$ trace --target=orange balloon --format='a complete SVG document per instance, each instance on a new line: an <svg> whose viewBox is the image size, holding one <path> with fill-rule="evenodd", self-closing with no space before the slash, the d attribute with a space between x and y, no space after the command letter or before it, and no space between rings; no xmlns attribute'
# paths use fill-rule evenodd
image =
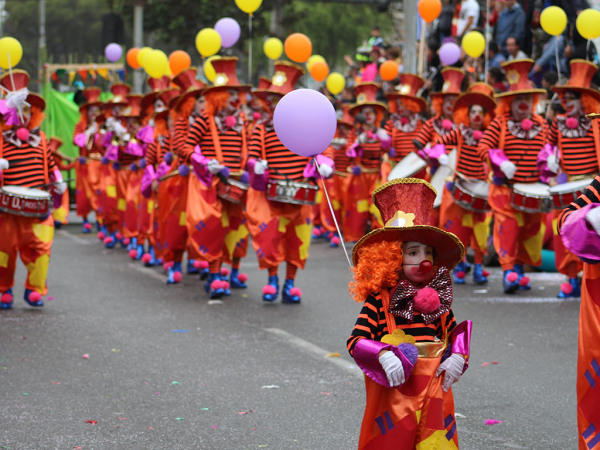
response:
<svg viewBox="0 0 600 450"><path fill-rule="evenodd" d="M186 52L182 50L176 50L169 55L169 63L171 71L174 76L178 74L182 71L190 67L191 65L191 59L190 55Z"/></svg>
<svg viewBox="0 0 600 450"><path fill-rule="evenodd" d="M318 82L324 81L327 77L329 73L329 68L326 62L321 61L317 61L311 65L310 73L313 78Z"/></svg>
<svg viewBox="0 0 600 450"><path fill-rule="evenodd" d="M137 57L139 52L139 48L132 48L130 49L129 49L126 55L126 60L129 65L134 69L136 69L140 68L140 64L138 62Z"/></svg>
<svg viewBox="0 0 600 450"><path fill-rule="evenodd" d="M423 20L429 23L433 22L440 14L442 9L442 5L440 0L419 0L418 5L418 11Z"/></svg>
<svg viewBox="0 0 600 450"><path fill-rule="evenodd" d="M305 63L312 54L312 44L309 38L305 35L301 33L295 33L287 37L284 44L284 50L287 57L291 60L298 63Z"/></svg>
<svg viewBox="0 0 600 450"><path fill-rule="evenodd" d="M395 79L398 75L399 71L398 65L394 62L388 60L381 64L379 69L379 73L382 79L386 81L390 81Z"/></svg>

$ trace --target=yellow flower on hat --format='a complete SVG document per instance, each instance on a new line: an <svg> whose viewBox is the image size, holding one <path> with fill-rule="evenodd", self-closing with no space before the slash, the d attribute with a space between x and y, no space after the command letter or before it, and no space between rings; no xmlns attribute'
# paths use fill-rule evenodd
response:
<svg viewBox="0 0 600 450"><path fill-rule="evenodd" d="M520 76L518 72L514 70L510 70L506 75L507 80L509 83L510 84L515 84L519 82Z"/></svg>
<svg viewBox="0 0 600 450"><path fill-rule="evenodd" d="M272 84L276 86L282 86L287 82L287 78L286 74L282 71L277 71L272 78Z"/></svg>
<svg viewBox="0 0 600 450"><path fill-rule="evenodd" d="M414 226L415 214L411 213L405 213L402 211L397 211L392 217L392 218L387 221L385 225L387 227L410 227Z"/></svg>

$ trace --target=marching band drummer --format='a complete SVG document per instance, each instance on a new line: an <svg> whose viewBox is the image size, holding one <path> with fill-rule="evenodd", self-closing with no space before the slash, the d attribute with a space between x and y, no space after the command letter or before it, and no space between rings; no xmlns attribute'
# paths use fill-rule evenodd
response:
<svg viewBox="0 0 600 450"><path fill-rule="evenodd" d="M600 131L598 121L589 119L586 114L600 112L600 92L590 88L592 78L599 67L585 60L571 60L571 75L565 86L555 86L551 89L557 93L566 111L565 115L558 115L551 125L547 140L548 145L544 147L538 156L538 167L541 181L553 185L573 181L586 179L590 182L600 171L599 163L600 147ZM554 209L553 216L554 250L557 270L568 277L568 284L562 286L557 298L567 298L580 297L581 289L578 273L583 270L583 264L578 257L565 248L556 225L557 220L563 209Z"/></svg>
<svg viewBox="0 0 600 450"><path fill-rule="evenodd" d="M499 99L495 117L478 143L477 150L481 160L485 161L489 158L493 172L490 176L493 182L489 185L488 203L492 209L494 219L493 242L503 270L503 288L506 293L531 289L528 277L524 276L523 264L537 266L541 264L541 252L544 233L542 213L528 213L517 210L511 204L514 183L534 183L538 181L539 175L536 166L537 155L545 143L548 129L545 119L533 112L540 96L546 90L533 88L527 76L534 61L527 59L509 61L502 65L507 75L510 90L495 95Z"/></svg>
<svg viewBox="0 0 600 450"><path fill-rule="evenodd" d="M33 188L40 192L42 198L49 195L39 189L51 185L50 189L56 200L60 200L67 187L49 149L45 134L39 130L44 118L45 101L41 96L28 92L27 88L30 78L28 73L22 70L13 70L0 78L0 84L10 91L6 99L2 101L2 111L4 123L0 153L1 187L15 186ZM49 211L45 217L32 217L20 215L20 211L13 211L4 208L0 215L0 309L11 309L13 305L13 289L17 257L17 252L28 271L25 287L24 299L29 305L37 307L43 306L42 296L47 294L46 281L54 232L53 219Z"/></svg>
<svg viewBox="0 0 600 450"><path fill-rule="evenodd" d="M452 114L457 127L439 138L440 144L457 148L456 171L461 178L466 178L470 180L480 180L483 184L487 179L487 174L477 153L477 145L483 134L493 119L496 103L493 97L494 92L492 87L484 83L476 83L469 87L468 91L458 96L454 102ZM486 212L466 209L454 201L452 191L455 185L451 182L444 185L442 201L440 208L440 228L455 234L461 241L466 248L470 245L474 251L473 283L478 284L486 284L487 276L482 267L484 254L487 254L488 224ZM466 263L462 261L453 269L453 281L458 284L465 284Z"/></svg>

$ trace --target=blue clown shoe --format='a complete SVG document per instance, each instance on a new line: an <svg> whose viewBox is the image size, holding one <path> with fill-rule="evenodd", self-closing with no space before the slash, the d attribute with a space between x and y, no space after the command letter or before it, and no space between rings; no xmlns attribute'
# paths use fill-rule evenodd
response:
<svg viewBox="0 0 600 450"><path fill-rule="evenodd" d="M182 279L182 273L181 262L174 262L174 264L168 269L167 276L168 274L167 284L173 284L180 283Z"/></svg>
<svg viewBox="0 0 600 450"><path fill-rule="evenodd" d="M116 245L117 244L117 240L116 233L111 233L113 234L107 235L113 239L105 243L105 248L109 249L113 249Z"/></svg>
<svg viewBox="0 0 600 450"><path fill-rule="evenodd" d="M470 273L472 269L472 268L471 264L466 261L464 261L464 270L466 274Z"/></svg>
<svg viewBox="0 0 600 450"><path fill-rule="evenodd" d="M514 270L508 270L504 272L503 281L503 288L505 293L511 294L519 290L519 286L518 275Z"/></svg>
<svg viewBox="0 0 600 450"><path fill-rule="evenodd" d="M154 248L152 247L154 246L149 246L149 249L148 254L150 255L150 259L146 261L144 261L144 265L148 267L154 266L157 265L157 261Z"/></svg>
<svg viewBox="0 0 600 450"><path fill-rule="evenodd" d="M91 233L93 228L91 223L89 221L85 220L84 219L82 226L82 233L87 234Z"/></svg>
<svg viewBox="0 0 600 450"><path fill-rule="evenodd" d="M466 268L466 263L464 262L460 262L453 270L453 279L454 283L459 284L465 284Z"/></svg>
<svg viewBox="0 0 600 450"><path fill-rule="evenodd" d="M194 266L195 259L189 259L187 265L187 273L191 275L198 274L200 270Z"/></svg>
<svg viewBox="0 0 600 450"><path fill-rule="evenodd" d="M140 260L142 257L144 253L144 246L142 245L137 245L137 249L136 247L137 252L135 258L135 260Z"/></svg>
<svg viewBox="0 0 600 450"><path fill-rule="evenodd" d="M294 287L294 279L286 279L284 285L282 295L282 303L299 304L301 301L302 293L300 289Z"/></svg>
<svg viewBox="0 0 600 450"><path fill-rule="evenodd" d="M129 242L129 243L126 248L128 252L137 248L137 239L136 237L132 237Z"/></svg>
<svg viewBox="0 0 600 450"><path fill-rule="evenodd" d="M481 264L474 264L473 273L473 282L478 285L481 285L487 283L488 281L487 277L483 270L483 268Z"/></svg>
<svg viewBox="0 0 600 450"><path fill-rule="evenodd" d="M263 286L263 293L262 300L268 302L272 302L276 301L278 297L279 285L278 275L272 275L274 276L269 276L267 285Z"/></svg>
<svg viewBox="0 0 600 450"><path fill-rule="evenodd" d="M230 284L227 275L229 275L229 273L225 274L221 273L222 288L224 292L224 295L227 296L231 295Z"/></svg>
<svg viewBox="0 0 600 450"><path fill-rule="evenodd" d="M220 298L227 294L222 284L223 283L221 273L210 273L204 287L206 292L208 293L210 298L213 299Z"/></svg>
<svg viewBox="0 0 600 450"><path fill-rule="evenodd" d="M12 309L13 307L13 293L12 288L11 288L7 290L7 291L0 295L0 309Z"/></svg>
<svg viewBox="0 0 600 450"><path fill-rule="evenodd" d="M201 281L206 280L207 280L210 274L210 272L209 268L203 268L205 269L200 269L200 277L199 277Z"/></svg>
<svg viewBox="0 0 600 450"><path fill-rule="evenodd" d="M567 285L570 285L570 291L568 294L564 291L569 289L564 289L561 285L561 292L556 297L563 299L573 298L577 298L581 297L581 286L580 282L578 278L570 278ZM567 284L566 282L562 284Z"/></svg>
<svg viewBox="0 0 600 450"><path fill-rule="evenodd" d="M239 269L232 269L230 275L230 287L233 288L247 288L247 285L245 281L246 280L242 281L239 279L240 274L239 273ZM247 279L247 275L245 278Z"/></svg>
<svg viewBox="0 0 600 450"><path fill-rule="evenodd" d="M62 222L61 222L57 220L54 221L54 226L56 230L58 230L62 228Z"/></svg>
<svg viewBox="0 0 600 450"><path fill-rule="evenodd" d="M519 276L519 289L522 290L530 290L531 286L529 282L529 277L525 276L524 273L523 267L524 266L515 264L514 266L514 270Z"/></svg>
<svg viewBox="0 0 600 450"><path fill-rule="evenodd" d="M29 289L26 289L24 295L24 299L30 306L35 307L43 307L44 305L43 301L41 298L41 294L36 291L33 291Z"/></svg>

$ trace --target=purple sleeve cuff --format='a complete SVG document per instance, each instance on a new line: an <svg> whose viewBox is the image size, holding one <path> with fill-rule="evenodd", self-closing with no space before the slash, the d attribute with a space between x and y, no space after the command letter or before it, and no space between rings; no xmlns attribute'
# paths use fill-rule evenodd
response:
<svg viewBox="0 0 600 450"><path fill-rule="evenodd" d="M191 163L194 173L202 184L207 187L210 187L212 184L212 174L208 171L207 166L209 159L199 153L193 153L191 156Z"/></svg>
<svg viewBox="0 0 600 450"><path fill-rule="evenodd" d="M140 129L136 135L136 139L137 139L142 142L148 144L152 143L154 140L154 128L148 125L146 125Z"/></svg>
<svg viewBox="0 0 600 450"><path fill-rule="evenodd" d="M465 363L463 369L463 374L469 366L470 350L470 345L472 326L472 321L466 320L457 325L452 332L450 337L451 345L451 353L463 355L465 358Z"/></svg>
<svg viewBox="0 0 600 450"><path fill-rule="evenodd" d="M117 161L118 159L118 150L119 150L117 146L111 143L106 148L105 157L110 161Z"/></svg>
<svg viewBox="0 0 600 450"><path fill-rule="evenodd" d="M74 136L74 144L78 147L82 148L85 147L87 139L87 137L85 133L80 133Z"/></svg>
<svg viewBox="0 0 600 450"><path fill-rule="evenodd" d="M502 149L490 149L488 153L491 164L491 166L495 176L501 178L506 178L506 176L500 169L500 165L506 161L510 161Z"/></svg>
<svg viewBox="0 0 600 450"><path fill-rule="evenodd" d="M316 159L319 165L324 164L329 166L335 169L335 163L333 159L322 154L316 155Z"/></svg>
<svg viewBox="0 0 600 450"><path fill-rule="evenodd" d="M562 241L566 248L579 257L586 260L600 261L600 236L586 223L586 215L594 208L600 207L600 204L593 203L573 212L564 220L561 230Z"/></svg>
<svg viewBox="0 0 600 450"><path fill-rule="evenodd" d="M362 149L359 143L355 141L355 143L348 147L346 151L346 156L350 158L354 158L362 155Z"/></svg>
<svg viewBox="0 0 600 450"><path fill-rule="evenodd" d="M152 193L152 184L156 177L156 173L152 165L149 165L145 168L141 183L141 191L142 195L146 198L150 197Z"/></svg>
<svg viewBox="0 0 600 450"><path fill-rule="evenodd" d="M405 375L407 381L414 368L414 366L398 347L388 344L364 338L358 340L355 345L353 352L353 356L357 364L365 374L374 381L383 386L387 387L391 387L388 381L387 376L380 363L378 353L383 350L393 351L396 356L401 360Z"/></svg>
<svg viewBox="0 0 600 450"><path fill-rule="evenodd" d="M318 176L318 172L315 165L312 160L306 165L306 166L303 172L303 177L306 178L317 178Z"/></svg>

